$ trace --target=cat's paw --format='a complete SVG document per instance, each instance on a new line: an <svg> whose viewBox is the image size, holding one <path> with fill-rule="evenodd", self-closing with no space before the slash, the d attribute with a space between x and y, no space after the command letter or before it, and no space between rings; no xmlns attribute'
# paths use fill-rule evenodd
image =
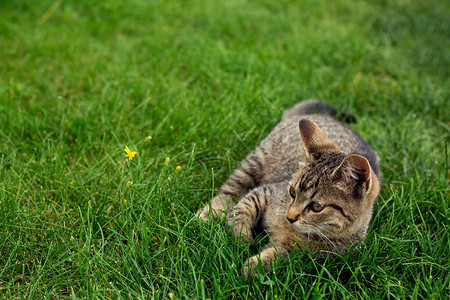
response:
<svg viewBox="0 0 450 300"><path fill-rule="evenodd" d="M205 222L209 220L208 216L209 214L209 209L208 205L197 211L196 215L195 215L197 219Z"/></svg>
<svg viewBox="0 0 450 300"><path fill-rule="evenodd" d="M260 260L258 256L254 256L250 258L244 263L244 265L242 269L242 276L246 279L250 278L248 277L252 277L256 274L256 270L260 264Z"/></svg>
<svg viewBox="0 0 450 300"><path fill-rule="evenodd" d="M254 238L252 232L247 229L246 227L242 227L241 230L235 228L234 235L237 240L243 242L247 243L255 241L254 240Z"/></svg>
<svg viewBox="0 0 450 300"><path fill-rule="evenodd" d="M266 272L271 268L273 263L277 257L280 254L275 247L268 247L259 254L252 257L248 259L245 263L243 267L242 274L246 278L250 277L255 275L256 271L260 267ZM287 250L282 247L278 247L282 251L281 256L287 256Z"/></svg>
<svg viewBox="0 0 450 300"><path fill-rule="evenodd" d="M203 221L216 220L220 220L226 217L228 211L234 204L233 198L229 195L216 195L212 200L211 204L207 204L201 209L196 214L197 218Z"/></svg>
<svg viewBox="0 0 450 300"><path fill-rule="evenodd" d="M216 210L208 205L206 205L196 213L196 217L200 220L206 222L212 220L216 220L224 218L224 217L226 213L225 212L220 210Z"/></svg>
<svg viewBox="0 0 450 300"><path fill-rule="evenodd" d="M244 242L250 242L254 241L254 238L252 232L249 228L250 228L249 224L247 224L246 219L236 219L235 213L231 212L227 215L227 220L228 226L233 235L236 239L237 241Z"/></svg>

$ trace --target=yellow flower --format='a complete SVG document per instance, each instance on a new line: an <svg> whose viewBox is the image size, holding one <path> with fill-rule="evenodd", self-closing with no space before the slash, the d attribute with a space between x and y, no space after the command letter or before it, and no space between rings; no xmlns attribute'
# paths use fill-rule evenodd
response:
<svg viewBox="0 0 450 300"><path fill-rule="evenodd" d="M126 184L127 187L131 186L132 184L133 186L133 182L132 181L128 181Z"/></svg>
<svg viewBox="0 0 450 300"><path fill-rule="evenodd" d="M150 142L152 140L152 136L148 136L145 140L146 143Z"/></svg>
<svg viewBox="0 0 450 300"><path fill-rule="evenodd" d="M125 199L124 198L122 202L125 206L127 204L127 200Z"/></svg>
<svg viewBox="0 0 450 300"><path fill-rule="evenodd" d="M181 166L177 166L176 169L176 171L177 173L181 171Z"/></svg>
<svg viewBox="0 0 450 300"><path fill-rule="evenodd" d="M165 164L167 165L169 163L170 159L168 156L165 160Z"/></svg>
<svg viewBox="0 0 450 300"><path fill-rule="evenodd" d="M127 154L126 156L130 159L128 160L132 160L133 158L138 152L129 149L127 145L124 150Z"/></svg>

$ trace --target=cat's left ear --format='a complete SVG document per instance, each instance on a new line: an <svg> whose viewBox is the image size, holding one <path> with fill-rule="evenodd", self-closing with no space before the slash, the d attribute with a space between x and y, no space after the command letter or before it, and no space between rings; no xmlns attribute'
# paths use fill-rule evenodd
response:
<svg viewBox="0 0 450 300"><path fill-rule="evenodd" d="M309 157L319 153L330 152L334 152L339 150L339 146L333 142L329 141L326 135L318 126L315 122L305 119L299 120L299 130L300 134L306 154Z"/></svg>
<svg viewBox="0 0 450 300"><path fill-rule="evenodd" d="M351 154L346 156L340 165L333 171L332 176L336 176L340 175L344 177L345 181L348 183L353 183L356 188L362 186L364 191L366 192L370 190L372 185L372 170L369 162L364 156L357 154Z"/></svg>

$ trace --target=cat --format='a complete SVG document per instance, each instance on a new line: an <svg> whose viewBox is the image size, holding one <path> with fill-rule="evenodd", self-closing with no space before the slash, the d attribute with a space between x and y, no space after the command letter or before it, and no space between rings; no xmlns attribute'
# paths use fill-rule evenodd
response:
<svg viewBox="0 0 450 300"><path fill-rule="evenodd" d="M231 233L239 240L249 242L254 240L255 229L262 227L270 236L270 241L259 254L248 259L244 264L242 272L245 277L254 275L258 266L262 266L265 271L269 270L277 257L287 257L295 247L307 247L312 250L324 250L341 253L363 238L367 233L381 185L379 159L375 151L351 128L337 119L350 123L355 121L354 117L338 110L329 104L316 100L308 100L299 103L283 114L282 120L260 144L254 151L249 154L221 187L211 203L203 207L196 215L203 221L226 219Z"/></svg>

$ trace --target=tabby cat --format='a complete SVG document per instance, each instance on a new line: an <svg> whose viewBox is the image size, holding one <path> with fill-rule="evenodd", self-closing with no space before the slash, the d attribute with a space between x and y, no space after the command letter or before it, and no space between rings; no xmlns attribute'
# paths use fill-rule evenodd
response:
<svg viewBox="0 0 450 300"><path fill-rule="evenodd" d="M219 190L218 195L213 198L212 202L198 212L198 217L204 221L226 218L230 229L236 238L246 241L253 241L256 228L262 228L270 234L270 243L265 246L260 254L252 257L244 264L243 273L245 277L254 275L256 267L260 265L266 270L270 269L273 262L278 256L285 257L296 247L307 247L312 250L325 250L341 253L366 235L380 189L380 172L378 156L358 134L338 119L348 122L354 122L354 117L339 111L327 103L315 100L307 100L299 103L291 109L285 112L282 120L252 153L248 155Z"/></svg>

